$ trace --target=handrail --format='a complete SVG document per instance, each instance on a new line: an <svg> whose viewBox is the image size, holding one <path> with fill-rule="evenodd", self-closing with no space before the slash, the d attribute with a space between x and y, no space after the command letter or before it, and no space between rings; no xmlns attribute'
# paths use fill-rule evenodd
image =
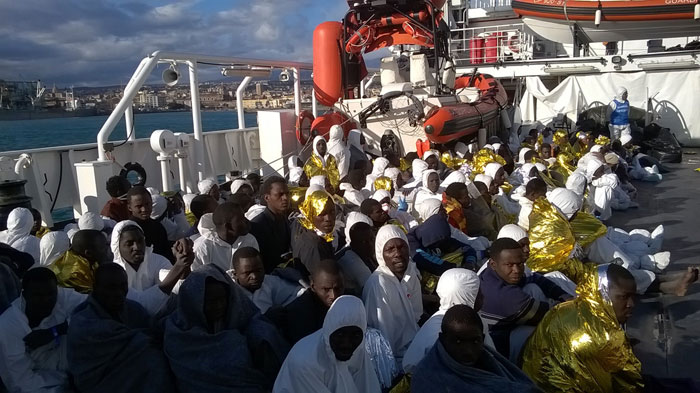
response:
<svg viewBox="0 0 700 393"><path fill-rule="evenodd" d="M98 161L108 161L104 144L107 143L110 135L129 106L131 106L136 95L158 63L187 64L190 69L190 80L195 72L198 64L214 66L227 66L244 65L281 68L293 68L299 70L312 70L313 67L311 63L256 59L216 56L171 52L156 51L142 59L126 87L123 96L98 133L97 138ZM204 150L201 141L195 140L196 144L195 151ZM191 79L191 91L198 87ZM200 107L197 96L193 106Z"/></svg>

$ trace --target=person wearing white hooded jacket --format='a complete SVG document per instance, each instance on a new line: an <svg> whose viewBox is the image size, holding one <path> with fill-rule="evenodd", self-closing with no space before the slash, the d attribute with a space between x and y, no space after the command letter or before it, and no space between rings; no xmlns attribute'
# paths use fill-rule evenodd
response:
<svg viewBox="0 0 700 393"><path fill-rule="evenodd" d="M422 179L422 185L416 191L412 210L417 211L420 209L420 205L429 199L443 200L439 188L440 182L439 175L439 171L428 169L423 171L421 175Z"/></svg>
<svg viewBox="0 0 700 393"><path fill-rule="evenodd" d="M34 221L33 215L29 209L19 207L12 210L8 216L7 221L7 230L0 232L0 242L7 244L15 249L30 254L33 258L36 265L40 262L40 239L30 234Z"/></svg>
<svg viewBox="0 0 700 393"><path fill-rule="evenodd" d="M379 266L372 274L365 284L362 297L366 307L368 325L379 330L389 343L396 359L399 364L414 337L418 330L417 323L423 312L423 308L420 279L418 270L414 263L409 257L409 245L405 234L399 227L392 225L385 225L378 231L375 242L375 255Z"/></svg>
<svg viewBox="0 0 700 393"><path fill-rule="evenodd" d="M636 255L627 252L613 242L616 232L614 228L605 235L598 238L580 252L596 263L610 263L617 260L634 276L637 286L637 293L644 294L656 278L655 272L659 272L667 267L670 262L670 252L658 252L654 254ZM563 188L556 188L546 198L569 220L573 219L576 213L581 209L582 203L581 198L573 191Z"/></svg>
<svg viewBox="0 0 700 393"><path fill-rule="evenodd" d="M151 247L147 247L142 229L134 221L126 220L118 223L113 230L110 245L114 258L114 262L126 270L129 290L126 297L139 303L152 315L156 314L166 303L180 279L184 279L189 272L194 258L191 241L187 239L179 239L173 247L173 253L176 258L175 264L171 264L166 258L153 252Z"/></svg>
<svg viewBox="0 0 700 393"><path fill-rule="evenodd" d="M365 348L364 334L367 328L367 318L365 308L358 298L348 295L337 298L328 311L321 329L297 342L285 360L274 384L273 393L381 393L380 383L369 355Z"/></svg>
<svg viewBox="0 0 700 393"><path fill-rule="evenodd" d="M348 174L350 167L350 156L351 154L349 149L343 140L344 133L342 127L339 125L334 125L330 127L329 136L329 140L327 144L328 153L334 156L337 163L340 179L342 179Z"/></svg>
<svg viewBox="0 0 700 393"><path fill-rule="evenodd" d="M436 288L436 292L440 299L440 306L437 312L430 317L422 326L411 343L403 359L403 369L405 373L413 373L416 367L434 345L441 331L441 326L443 318L448 309L457 304L467 305L478 311L480 306L480 280L477 274L471 270L460 268L454 268L447 271L441 275ZM484 331L484 344L496 349L488 332L488 325L482 320Z"/></svg>

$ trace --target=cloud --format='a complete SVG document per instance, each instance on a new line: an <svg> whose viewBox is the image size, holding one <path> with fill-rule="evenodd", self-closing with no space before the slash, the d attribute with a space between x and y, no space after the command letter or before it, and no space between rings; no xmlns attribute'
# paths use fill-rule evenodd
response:
<svg viewBox="0 0 700 393"><path fill-rule="evenodd" d="M101 85L126 83L141 59L149 53L160 50L230 56L312 62L312 35L314 27L325 20L341 20L347 8L344 1L316 0L170 0L128 0L33 0L0 2L0 79L19 80L41 79L46 82L61 85Z"/></svg>

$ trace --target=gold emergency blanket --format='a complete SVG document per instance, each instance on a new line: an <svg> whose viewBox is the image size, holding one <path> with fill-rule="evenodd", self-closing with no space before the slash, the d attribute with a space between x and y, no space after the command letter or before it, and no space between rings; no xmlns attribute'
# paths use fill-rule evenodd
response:
<svg viewBox="0 0 700 393"><path fill-rule="evenodd" d="M609 137L603 135L599 135L595 140L595 144L604 146L609 145L610 145L611 141Z"/></svg>
<svg viewBox="0 0 700 393"><path fill-rule="evenodd" d="M187 210L186 209L185 216L190 226L192 226L196 224L197 220L196 216L191 211Z"/></svg>
<svg viewBox="0 0 700 393"><path fill-rule="evenodd" d="M607 265L585 264L585 279L579 283L577 290L579 297L574 300L559 304L547 313L529 339L523 351L523 370L544 392L591 393L622 393L642 391L641 364L634 354L626 336L616 319L608 294Z"/></svg>
<svg viewBox="0 0 700 393"><path fill-rule="evenodd" d="M577 247L576 239L570 225L569 221L553 206L544 198L538 198L533 204L533 209L529 217L530 224L528 234L530 242L530 255L526 263L529 268L536 272L544 273L558 271L564 274L577 284L582 278L583 270L582 262L574 257L574 251Z"/></svg>
<svg viewBox="0 0 700 393"><path fill-rule="evenodd" d="M319 232L318 231L314 224L314 219L325 210L329 203L333 206L333 199L325 190L319 190L312 193L303 202L299 209L302 214L299 218L299 222L307 229ZM321 236L328 242L333 241L333 230L329 233Z"/></svg>
<svg viewBox="0 0 700 393"><path fill-rule="evenodd" d="M581 211L579 211L569 223L577 243L582 247L586 247L593 243L594 241L607 233L607 228L601 221L591 214Z"/></svg>
<svg viewBox="0 0 700 393"><path fill-rule="evenodd" d="M392 187L393 187L391 178L384 176L380 176L376 178L374 182L374 186L375 190L382 190L391 191Z"/></svg>
<svg viewBox="0 0 700 393"><path fill-rule="evenodd" d="M41 226L37 231L35 235L36 237L40 239L45 235L51 231L48 227L44 226Z"/></svg>
<svg viewBox="0 0 700 393"><path fill-rule="evenodd" d="M456 170L460 168L464 164L468 162L466 159L453 157L451 153L447 151L441 154L441 162L443 162L448 168Z"/></svg>
<svg viewBox="0 0 700 393"><path fill-rule="evenodd" d="M322 159L315 154L312 154L306 162L303 169L308 178L310 179L314 176L326 176L337 191L340 179L336 161L332 155L328 155L325 161L326 161L324 166Z"/></svg>
<svg viewBox="0 0 700 393"><path fill-rule="evenodd" d="M399 164L400 163L399 169L403 172L408 171L411 167L411 163L409 162L404 158L400 158Z"/></svg>
<svg viewBox="0 0 700 393"><path fill-rule="evenodd" d="M80 293L89 293L92 289L94 282L94 273L97 267L92 265L87 259L69 249L53 263L49 267L55 274L57 278L57 282L60 287L71 288Z"/></svg>
<svg viewBox="0 0 700 393"><path fill-rule="evenodd" d="M498 163L504 166L506 165L506 161L502 157L498 155L493 151L489 149L480 149L474 156L472 162L472 171L470 175L472 179L478 174L483 174L486 165L493 162Z"/></svg>
<svg viewBox="0 0 700 393"><path fill-rule="evenodd" d="M553 135L553 143L559 147L559 153L571 153L572 147L569 142L568 133L564 130L559 130L555 131Z"/></svg>

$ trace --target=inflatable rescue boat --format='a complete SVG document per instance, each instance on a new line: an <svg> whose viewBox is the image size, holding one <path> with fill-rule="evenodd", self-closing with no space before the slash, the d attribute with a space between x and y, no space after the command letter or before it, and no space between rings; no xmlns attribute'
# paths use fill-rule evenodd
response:
<svg viewBox="0 0 700 393"><path fill-rule="evenodd" d="M477 88L479 92L479 97L476 101L468 103L461 102L434 108L427 113L424 123L424 130L427 137L433 143L442 144L475 134L480 129L498 118L500 112L507 102L507 95L502 85L493 76L482 74L477 74L473 76L462 76L456 79L455 87L458 92L465 88Z"/></svg>
<svg viewBox="0 0 700 393"><path fill-rule="evenodd" d="M441 144L450 142L475 133L496 119L508 98L500 83L491 76L477 74L456 79L449 52L449 29L442 18L441 8L447 0L368 0L363 2L347 1L350 8L341 22L325 22L318 25L313 34L313 79L315 95L319 103L333 108L337 111L314 119L308 112L299 117L297 124L297 136L302 144L315 134L325 135L333 124L341 124L347 133L356 117L362 127L367 127L367 116L373 116L381 122L382 116L390 118L393 107L391 101L403 95L419 109L408 111L412 114L405 119L408 127L422 128L430 142ZM360 84L368 74L363 57L367 53L386 47L394 47L394 57L389 63L398 65L393 69L381 68L382 92L373 104L367 105L366 98L358 97ZM352 117L343 115L347 101L363 98L362 108L365 113L354 112ZM398 66L399 60L410 65L410 72L403 66ZM470 89L471 95L459 94L466 89Z"/></svg>

